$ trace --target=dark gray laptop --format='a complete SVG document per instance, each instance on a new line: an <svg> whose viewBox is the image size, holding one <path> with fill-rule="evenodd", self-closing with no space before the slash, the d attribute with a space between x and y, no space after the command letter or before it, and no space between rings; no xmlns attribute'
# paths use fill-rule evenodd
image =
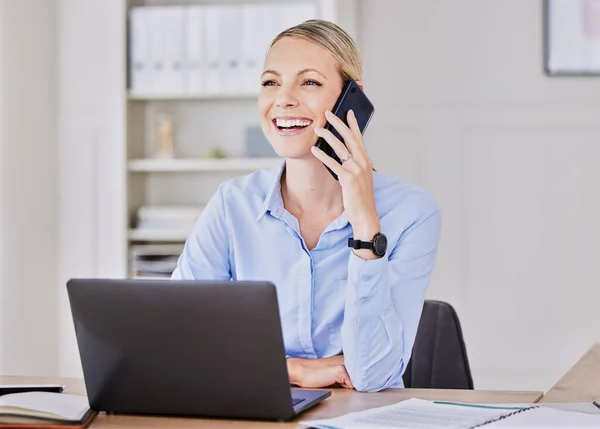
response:
<svg viewBox="0 0 600 429"><path fill-rule="evenodd" d="M66 283L88 397L92 410L117 413L288 420L320 402L332 393L327 390L290 389L275 286L268 282L74 279Z"/></svg>

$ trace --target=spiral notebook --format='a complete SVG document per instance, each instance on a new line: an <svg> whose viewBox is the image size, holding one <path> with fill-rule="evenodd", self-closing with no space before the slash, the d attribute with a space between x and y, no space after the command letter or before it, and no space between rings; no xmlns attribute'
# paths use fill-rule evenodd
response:
<svg viewBox="0 0 600 429"><path fill-rule="evenodd" d="M414 398L392 405L349 414L330 419L299 422L303 425L321 429L384 429L395 428L436 429L441 428L468 429L484 427L500 427L523 428L536 427L540 428L565 427L600 427L600 415L595 415L536 406L512 406L469 404L420 400Z"/></svg>

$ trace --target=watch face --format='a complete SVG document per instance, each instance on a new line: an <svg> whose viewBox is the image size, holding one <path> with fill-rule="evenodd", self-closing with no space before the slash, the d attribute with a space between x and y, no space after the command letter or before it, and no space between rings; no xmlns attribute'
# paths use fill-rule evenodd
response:
<svg viewBox="0 0 600 429"><path fill-rule="evenodd" d="M387 239L385 235L381 234L379 234L375 239L374 243L374 247L375 253L379 256L384 256L387 248Z"/></svg>

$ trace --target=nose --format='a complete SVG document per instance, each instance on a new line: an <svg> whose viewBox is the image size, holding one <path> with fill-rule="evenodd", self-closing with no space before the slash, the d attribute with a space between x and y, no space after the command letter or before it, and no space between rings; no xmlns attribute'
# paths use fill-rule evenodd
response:
<svg viewBox="0 0 600 429"><path fill-rule="evenodd" d="M275 102L276 106L280 108L287 108L294 107L298 105L298 100L290 89L282 88L277 95Z"/></svg>

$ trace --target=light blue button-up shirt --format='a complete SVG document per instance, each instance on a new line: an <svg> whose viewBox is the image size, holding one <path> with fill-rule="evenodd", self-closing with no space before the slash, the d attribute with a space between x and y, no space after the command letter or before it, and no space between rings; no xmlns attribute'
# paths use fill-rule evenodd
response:
<svg viewBox="0 0 600 429"><path fill-rule="evenodd" d="M389 175L373 172L374 194L382 232L388 237L388 250L383 258L366 261L355 255L347 243L353 232L344 212L324 230L315 248L309 250L301 237L297 219L284 208L280 183L281 175L285 166L285 161L281 166L270 171L264 170L223 182L207 204L187 242L172 279L267 280L276 285L285 346L287 355L302 358L322 358L344 353L346 368L355 388L361 391L376 391L390 387L403 387L402 375L410 358L427 287L434 267L441 226L440 211L432 196L422 189Z"/></svg>

